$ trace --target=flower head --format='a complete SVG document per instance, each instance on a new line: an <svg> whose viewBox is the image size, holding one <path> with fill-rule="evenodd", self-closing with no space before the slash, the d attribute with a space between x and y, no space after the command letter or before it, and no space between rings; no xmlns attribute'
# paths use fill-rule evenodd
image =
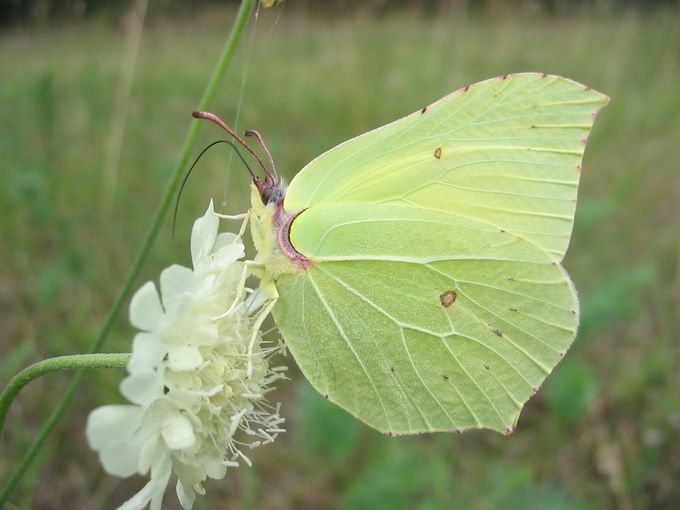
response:
<svg viewBox="0 0 680 510"><path fill-rule="evenodd" d="M272 442L281 430L283 419L264 397L273 382L284 377L285 367L270 368L268 358L284 349L281 342L270 344L263 342L255 318L266 297L245 287L244 247L238 237L228 233L218 234L219 222L211 202L205 215L196 221L192 230L191 247L193 269L175 265L165 268L160 277L160 297L153 282L145 283L133 297L130 307L130 322L141 331L134 338L132 356L128 366L129 376L121 383L121 392L133 404L104 406L94 410L88 418L87 435L90 446L99 452L102 464L108 472L120 476L150 473L150 482L120 508L129 510L142 508L150 502L152 509L159 508L167 485L173 473L177 476L176 491L183 508L192 508L196 493L204 494L202 483L208 477L218 479L224 477L228 468L251 460L240 450ZM237 441L233 437L240 429L246 438Z"/></svg>

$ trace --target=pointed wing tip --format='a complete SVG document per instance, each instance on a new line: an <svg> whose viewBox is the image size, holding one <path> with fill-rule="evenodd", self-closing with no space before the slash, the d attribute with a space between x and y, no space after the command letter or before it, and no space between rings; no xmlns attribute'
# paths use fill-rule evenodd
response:
<svg viewBox="0 0 680 510"><path fill-rule="evenodd" d="M561 75L537 71L524 71L522 72L509 73L498 77L495 79L505 79L509 77L521 76L532 77L539 79L552 79L560 81L567 81L577 86L582 88L586 91L592 92L608 100L609 98L605 95L584 84L570 78Z"/></svg>
<svg viewBox="0 0 680 510"><path fill-rule="evenodd" d="M609 96L587 86L584 86L584 90L592 95L597 98L595 102L598 103L598 111L603 108L608 104L610 100Z"/></svg>
<svg viewBox="0 0 680 510"><path fill-rule="evenodd" d="M545 72L533 71L523 71L519 72L513 72L498 76L487 81L505 80L509 78L521 78L521 77L538 79L542 80L547 79L558 81L566 81L597 98L595 102L601 103L599 109L600 109L607 105L610 101L610 97L586 85L567 77L555 74ZM475 84L474 84L459 90L465 91Z"/></svg>

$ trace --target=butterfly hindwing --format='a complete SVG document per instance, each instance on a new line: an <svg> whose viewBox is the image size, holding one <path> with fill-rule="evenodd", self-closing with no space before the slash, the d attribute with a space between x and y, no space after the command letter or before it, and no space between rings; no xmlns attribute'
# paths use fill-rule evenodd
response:
<svg viewBox="0 0 680 510"><path fill-rule="evenodd" d="M314 260L314 266L301 273L284 275L277 283L280 297L273 315L302 371L322 394L379 430L396 434L486 427L503 432L513 428L523 404L541 384L574 339L577 320L577 301L568 277L550 256L516 235L444 213L394 205L332 204L310 208L297 218L290 233L293 244Z"/></svg>

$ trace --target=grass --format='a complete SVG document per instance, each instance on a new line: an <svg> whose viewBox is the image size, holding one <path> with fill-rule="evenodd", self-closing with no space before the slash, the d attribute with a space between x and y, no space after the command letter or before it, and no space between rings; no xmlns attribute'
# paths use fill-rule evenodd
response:
<svg viewBox="0 0 680 510"><path fill-rule="evenodd" d="M455 10L432 19L404 14L378 18L360 16L326 19L288 10L275 22L276 12L262 14L250 50L247 36L214 110L232 122L236 115L244 73L247 69L239 126L260 129L283 172L290 177L315 155L354 135L408 113L462 85L511 71L538 70L567 75L610 95L613 100L599 118L587 149L574 234L565 263L581 294L583 318L577 343L522 414L517 433L510 439L487 432L388 439L362 426L315 394L297 373L279 391L290 431L274 445L255 452L253 469L241 469L221 482L208 484L208 496L196 508L267 509L318 508L674 508L680 500L680 387L678 331L679 301L680 133L680 21L676 13L599 15L585 11L570 17L548 18L536 13L511 16L466 17ZM225 38L232 13L217 10L186 20L151 19L144 33L131 94L115 191L110 195L104 170L114 97L123 57L124 32L99 19L85 25L19 30L0 34L0 210L0 318L0 381L4 383L19 368L42 357L83 351L97 332L131 262L179 150L188 122ZM31 471L31 480L13 500L18 508L110 508L136 491L142 480L119 481L102 473L96 458L84 443L84 419L91 408L119 400L117 384L123 374L104 372L89 377L77 404L53 436L44 463ZM247 207L247 172L234 162L229 170L229 151L215 149L202 160L183 197L175 239L168 222L144 271L144 279L155 278L161 268L173 262L188 263L189 227L212 196L226 213ZM0 473L4 476L32 439L69 375L53 375L26 388L13 408L0 450ZM122 316L107 349L129 350L130 328ZM202 132L204 145L222 135L210 127Z"/></svg>

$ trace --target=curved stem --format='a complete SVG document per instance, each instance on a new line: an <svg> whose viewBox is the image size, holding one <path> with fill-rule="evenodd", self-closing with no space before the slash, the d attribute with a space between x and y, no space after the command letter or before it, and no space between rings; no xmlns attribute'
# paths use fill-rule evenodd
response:
<svg viewBox="0 0 680 510"><path fill-rule="evenodd" d="M129 294L162 224L179 184L183 170L186 166L197 139L201 123L195 120L190 127L183 146L181 155L172 173L159 207L123 286L108 315L100 333L91 347L91 352L98 352L108 336L121 309ZM66 391L62 400L43 426L34 442L24 455L19 464L0 492L0 509L4 505L18 483L42 447L47 437L65 413L68 406L74 398L81 383L84 373L79 371ZM235 20L221 56L215 68L197 109L204 110L208 109L216 94L223 77L233 57L236 48L243 34L244 29L254 9L256 0L242 0Z"/></svg>
<svg viewBox="0 0 680 510"><path fill-rule="evenodd" d="M96 369L101 368L126 368L131 355L127 353L100 353L98 354L85 354L62 356L42 360L24 369L11 379L9 383L0 394L0 433L2 432L7 414L11 405L19 391L29 382L48 373L59 370Z"/></svg>

